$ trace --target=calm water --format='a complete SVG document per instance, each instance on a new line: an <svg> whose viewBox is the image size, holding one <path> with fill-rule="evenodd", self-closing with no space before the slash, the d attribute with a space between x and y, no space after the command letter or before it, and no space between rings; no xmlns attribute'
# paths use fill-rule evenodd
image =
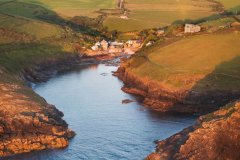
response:
<svg viewBox="0 0 240 160"><path fill-rule="evenodd" d="M105 66L104 64L81 67L77 70L61 75L59 75L45 83L34 86L35 91L46 99L50 103L55 105L65 114L64 118L68 123L70 128L74 130L77 134L75 138L71 140L69 148L61 150L56 150L35 152L14 157L7 159L12 160L76 160L80 159L99 160L97 159L106 160L137 160L142 159L155 149L155 145L153 141L166 138L194 123L195 117L162 115L147 109L137 103L121 104L122 100L135 98L121 91L122 82L110 74L118 68L111 66Z"/></svg>

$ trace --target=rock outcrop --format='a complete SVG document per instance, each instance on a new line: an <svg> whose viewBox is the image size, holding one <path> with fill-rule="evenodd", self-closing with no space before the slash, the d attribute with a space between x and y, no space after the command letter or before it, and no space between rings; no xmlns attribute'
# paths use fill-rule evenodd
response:
<svg viewBox="0 0 240 160"><path fill-rule="evenodd" d="M79 64L80 64L82 59L77 55L73 55L71 56L65 57L61 59L49 59L44 62L39 62L39 64L36 64L30 68L25 68L23 71L23 75L26 80L32 82L36 83L48 81L47 80L50 78L56 75L57 73L69 70L73 68L75 66Z"/></svg>
<svg viewBox="0 0 240 160"><path fill-rule="evenodd" d="M61 59L49 59L42 63L36 64L30 68L26 68L22 70L22 73L10 73L3 68L1 70L0 77L0 157L23 153L33 151L47 149L54 149L67 147L70 139L76 134L68 128L68 124L62 119L63 113L54 106L49 104L41 97L34 92L31 88L26 85L26 80L35 83L46 81L57 73L71 69L75 65L81 63L81 59L76 55L72 55Z"/></svg>
<svg viewBox="0 0 240 160"><path fill-rule="evenodd" d="M75 136L75 133L68 128L68 124L61 118L65 115L54 106L49 104L41 97L34 92L30 87L26 85L26 82L30 82L37 83L46 81L60 72L64 72L71 69L80 64L87 64L98 63L105 60L100 56L82 58L75 54L60 58L47 59L47 60L31 66L31 67L22 69L22 73L10 73L0 66L0 157L8 156L32 151L48 149L54 149L68 147L69 139Z"/></svg>
<svg viewBox="0 0 240 160"><path fill-rule="evenodd" d="M187 160L185 159L194 160L202 159L215 160L239 160L240 158L240 109L240 102L236 102L230 104L219 110L207 115L200 117L198 123L194 126L186 129L176 134L165 140L159 142L156 149L156 152L149 155L146 159L151 160Z"/></svg>
<svg viewBox="0 0 240 160"><path fill-rule="evenodd" d="M17 154L25 152L29 152L35 150L41 150L51 148L62 148L68 146L68 140L74 136L74 132L69 129L67 123L62 119L63 113L57 110L55 106L47 104L47 102L32 91L32 89L24 85L15 83L2 83L1 81L0 86L0 156L8 156L13 154Z"/></svg>
<svg viewBox="0 0 240 160"><path fill-rule="evenodd" d="M134 75L128 68L124 62L115 74L114 74L122 80L125 84L122 90L128 93L136 95L143 97L142 103L146 106L154 110L161 112L165 112L196 113L204 114L212 112L216 110L220 107L240 97L240 93L239 90L234 91L232 90L216 90L202 91L191 89L185 88L187 89L175 89L168 87L163 83L158 82L154 81Z"/></svg>

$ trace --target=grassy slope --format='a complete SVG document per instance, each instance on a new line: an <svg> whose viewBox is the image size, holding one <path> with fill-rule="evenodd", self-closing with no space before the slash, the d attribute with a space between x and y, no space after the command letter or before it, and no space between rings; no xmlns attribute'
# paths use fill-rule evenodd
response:
<svg viewBox="0 0 240 160"><path fill-rule="evenodd" d="M38 16L37 11L48 11L41 7L34 5L22 3L18 1L13 1L10 3L0 3L0 71L2 66L9 72L15 73L20 71L24 68L49 59L67 58L69 54L68 52L71 52L69 48L64 46L71 46L71 43L75 41L73 37L67 33L63 26L46 22L39 19L36 17ZM71 31L75 34L81 34L73 31ZM3 76L0 80L4 80Z"/></svg>
<svg viewBox="0 0 240 160"><path fill-rule="evenodd" d="M116 1L114 0L103 0L105 1L99 0L88 0L90 1L82 0L60 0L56 1L50 0L20 0L22 1L30 3L40 4L56 12L61 15L71 17L77 16L81 16L96 17L98 14L94 12L100 9L104 9L115 8L116 6Z"/></svg>
<svg viewBox="0 0 240 160"><path fill-rule="evenodd" d="M223 4L226 9L230 9L235 7L240 6L240 1L238 0L216 0Z"/></svg>
<svg viewBox="0 0 240 160"><path fill-rule="evenodd" d="M68 59L70 55L76 54L64 46L71 46L71 43L76 41L71 34L70 36L66 31L62 25L58 24L52 24L38 18L39 12L47 12L52 13L51 11L35 5L27 4L16 1L5 0L5 2L12 2L10 3L3 3L3 1L0 2L0 84L9 84L20 85L22 88L13 92L19 92L28 97L35 102L46 103L42 99L23 83L19 78L19 74L22 70L26 68L30 68L36 64L50 60ZM72 34L82 34L77 32L72 31ZM76 39L79 41L81 39Z"/></svg>
<svg viewBox="0 0 240 160"><path fill-rule="evenodd" d="M118 17L113 17L115 16L110 17L105 21L104 25L108 27L112 30L113 29L121 30L122 31L141 30L146 28L150 28L164 26L168 25L177 20L182 19L194 19L208 16L212 14L211 10L210 3L206 1L199 1L183 0L179 1L173 0L154 0L150 1L146 0L127 0L126 4L126 8L130 10L130 20L123 20Z"/></svg>
<svg viewBox="0 0 240 160"><path fill-rule="evenodd" d="M41 22L36 20L31 20L23 18L11 17L6 15L0 14L0 27L3 28L7 28L9 29L17 32L20 33L33 36L37 39L39 40L45 38L61 36L62 33L63 35L64 30L59 26L51 24L45 22Z"/></svg>
<svg viewBox="0 0 240 160"><path fill-rule="evenodd" d="M240 50L239 44L240 38L240 33L222 33L207 35L200 35L186 38L164 47L158 47L154 48L149 51L140 54L144 55L143 57L137 56L129 61L131 71L141 77L146 77L159 82L163 82L170 87L179 88L192 87L194 86L202 89L219 88L217 89L231 88L235 89L240 87L240 60L239 62ZM186 80L194 79L194 77L197 79L201 79L197 84L193 83L186 84Z"/></svg>
<svg viewBox="0 0 240 160"><path fill-rule="evenodd" d="M222 5L226 8L225 9L235 14L238 13L240 13L240 1L238 0L216 0L218 1L222 4L224 4Z"/></svg>
<svg viewBox="0 0 240 160"><path fill-rule="evenodd" d="M234 18L230 17L225 17L227 18L222 18L210 21L208 21L201 23L202 28L203 27L208 27L206 28L211 27L219 27L224 26L228 24L230 24L236 21Z"/></svg>
<svg viewBox="0 0 240 160"><path fill-rule="evenodd" d="M61 36L64 32L63 28L60 26L49 23L39 20L38 16L43 13L49 11L37 5L29 5L25 3L21 3L20 1L16 1L16 2L7 3L7 4L0 5L0 27L2 28L6 28L16 32L24 34L33 36L38 40L51 37L56 37Z"/></svg>

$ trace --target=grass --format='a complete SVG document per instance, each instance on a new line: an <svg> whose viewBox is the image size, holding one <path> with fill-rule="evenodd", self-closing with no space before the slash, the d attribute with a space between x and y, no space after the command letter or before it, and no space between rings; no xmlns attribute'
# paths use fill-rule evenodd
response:
<svg viewBox="0 0 240 160"><path fill-rule="evenodd" d="M64 58L68 55L64 53L61 48L57 46L53 46L45 44L32 43L24 44L16 44L12 43L10 44L4 44L0 46L0 65L5 68L8 72L16 73L27 67L29 67L37 63L43 62L49 59L55 59Z"/></svg>
<svg viewBox="0 0 240 160"><path fill-rule="evenodd" d="M205 17L213 14L212 9L209 5L212 4L204 0L202 1L183 0L179 1L173 0L154 0L150 1L144 0L126 0L126 9L130 10L129 15L130 20L123 20L116 16L111 16L104 21L104 26L108 27L111 30L119 30L124 32L129 31L136 30L140 30L148 28L160 27L168 25L177 20L184 19L195 19Z"/></svg>
<svg viewBox="0 0 240 160"><path fill-rule="evenodd" d="M212 3L206 0L197 1L187 0L175 1L177 0L154 0L150 1L144 0L126 0L126 7L129 11L129 18L131 19L125 20L119 18L121 16L111 15L104 21L103 25L111 30L118 30L123 32L132 31L139 31L145 29L165 26L170 24L177 20L196 19L206 17L216 13L212 11L213 8L211 7ZM70 1L62 0L57 1L47 0L20 0L10 3L6 3L3 5L0 4L0 12L2 12L13 15L21 16L33 19L39 19L39 15L45 14L47 12L42 8L44 8L51 12L46 14L57 14L63 17L85 16L92 17L97 17L100 13L96 11L102 10L115 9L116 7L116 0L93 0L89 1L83 0L68 0ZM235 3L230 2L226 3L226 0L219 0L231 6L235 7L234 5L238 3L233 0L229 0Z"/></svg>
<svg viewBox="0 0 240 160"><path fill-rule="evenodd" d="M211 26L218 27L223 26L229 24L230 24L236 21L234 18L230 17L225 17L227 18L222 18L215 20L205 22L200 24L202 27L213 27Z"/></svg>
<svg viewBox="0 0 240 160"><path fill-rule="evenodd" d="M238 0L216 0L219 2L222 4L223 4L223 6L227 9L236 8L234 7L240 6L240 1Z"/></svg>
<svg viewBox="0 0 240 160"><path fill-rule="evenodd" d="M240 87L240 61L238 57L240 56L240 49L239 45L240 37L240 33L233 33L222 33L207 35L200 35L186 38L163 47L156 47L147 52L139 53L146 57L137 56L129 60L130 68L133 73L141 77L146 77L153 80L164 83L170 87L180 88L197 86L202 89L207 86L212 86L204 89L215 88L221 89L228 88L233 88ZM194 79L201 80L196 84ZM185 83L189 80L195 83Z"/></svg>
<svg viewBox="0 0 240 160"><path fill-rule="evenodd" d="M240 1L238 0L216 0L219 2L225 7L225 9L235 14L240 13Z"/></svg>
<svg viewBox="0 0 240 160"><path fill-rule="evenodd" d="M84 0L60 0L56 1L50 0L22 0L22 1L30 3L39 4L58 13L59 14L64 16L67 17L82 16L95 17L100 14L95 13L100 9L105 9L116 8L116 1L114 0L88 0L90 1Z"/></svg>
<svg viewBox="0 0 240 160"><path fill-rule="evenodd" d="M42 62L49 59L55 59L66 58L70 55L65 53L69 52L74 53L73 43L80 43L83 37L83 34L70 29L67 31L62 24L55 24L42 20L38 16L44 13L48 13L44 16L47 18L55 13L40 6L29 3L27 4L20 1L13 1L10 3L4 3L4 5L0 5L0 68L3 67L8 71L13 73L20 72L24 68L30 67L35 64ZM87 36L90 38L92 36ZM78 36L82 36L81 38Z"/></svg>
<svg viewBox="0 0 240 160"><path fill-rule="evenodd" d="M64 32L63 28L59 26L40 21L35 20L31 20L22 18L12 17L5 15L0 14L0 27L3 28L7 28L13 31L24 34L33 36L34 37L38 40L44 39L45 38L61 36Z"/></svg>

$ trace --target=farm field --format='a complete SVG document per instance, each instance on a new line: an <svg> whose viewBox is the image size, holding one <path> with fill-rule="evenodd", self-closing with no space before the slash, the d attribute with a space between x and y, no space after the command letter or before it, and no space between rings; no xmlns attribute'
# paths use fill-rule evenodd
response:
<svg viewBox="0 0 240 160"><path fill-rule="evenodd" d="M216 0L218 1L222 4L223 4L226 9L229 9L234 8L238 6L240 6L240 1L238 0Z"/></svg>
<svg viewBox="0 0 240 160"><path fill-rule="evenodd" d="M137 30L141 30L147 28L159 27L168 25L177 20L186 19L196 19L209 16L209 15L214 14L210 5L213 5L213 3L203 0L198 1L186 0L177 1L175 0L156 0L152 1L142 0L127 0L125 6L129 11L129 20L123 20L116 16L112 16L108 17L104 23L110 30L115 30L113 29L119 30L124 32L128 31Z"/></svg>
<svg viewBox="0 0 240 160"><path fill-rule="evenodd" d="M205 17L210 15L214 13L209 5L213 4L205 0L197 1L188 0L178 1L172 0L168 1L164 0L156 1L152 1L142 0L138 1L132 0L134 1L127 0L125 6L129 11L129 19L127 20L120 19L120 16L110 16L105 20L103 25L109 28L109 30L118 30L123 32L137 30L137 31L148 28L159 27L168 25L177 20L182 19L195 19ZM100 14L96 12L100 9L116 9L116 0L107 0L103 2L99 0L88 1L80 0L72 0L68 1L62 0L58 1L42 0L18 0L17 2L5 4L0 7L0 12L6 12L10 14L20 15L31 18L42 11L41 7L49 10L50 11L63 17L86 16L91 17L95 17ZM29 10L26 3L30 4L34 4L39 7L33 10Z"/></svg>
<svg viewBox="0 0 240 160"><path fill-rule="evenodd" d="M140 54L142 56L136 56L129 61L130 69L133 73L141 77L145 77L159 82L164 82L165 84L175 88L187 87L185 83L186 79L190 79L194 77L201 77L201 80L198 85L199 88L203 89L207 86L211 86L213 88L223 89L225 88L240 88L239 77L238 76L240 73L239 63L240 51L239 43L240 39L240 33L238 32L222 33L195 36L186 38L173 43L163 47L157 47L150 50Z"/></svg>
<svg viewBox="0 0 240 160"><path fill-rule="evenodd" d="M95 17L100 14L95 12L98 11L100 9L109 9L116 8L116 1L114 0L103 0L105 1L99 0L60 0L56 1L50 0L21 0L21 1L30 3L39 4L45 7L54 11L63 16L67 17L82 16Z"/></svg>
<svg viewBox="0 0 240 160"><path fill-rule="evenodd" d="M129 19L122 19L118 16L109 15L102 24L110 30L118 30L124 32L133 31L137 31L150 28L159 27L165 26L170 24L177 20L193 19L197 19L210 16L215 13L211 6L217 4L204 0L199 0L195 1L191 0L155 0L151 1L145 0L126 0L125 6L128 11ZM87 16L93 18L101 14L96 12L102 9L116 9L116 0L107 0L103 1L97 0L88 1L84 0L68 0L70 1L62 0L57 1L47 0L20 0L16 1L8 0L2 0L0 4L5 4L0 7L0 11L8 13L27 17L32 18L42 11L41 7L46 9L62 17L69 18L76 16ZM235 11L240 5L240 2L237 0L217 0L224 5L227 10ZM40 7L33 10L29 9L26 4L33 4ZM13 2L11 3L6 3L7 2Z"/></svg>
<svg viewBox="0 0 240 160"><path fill-rule="evenodd" d="M39 40L44 38L55 37L61 36L64 31L61 27L56 25L47 23L45 22L41 22L36 20L32 20L21 18L12 17L5 15L0 14L0 27L2 28L6 28L13 31L23 34L32 36L37 39Z"/></svg>

